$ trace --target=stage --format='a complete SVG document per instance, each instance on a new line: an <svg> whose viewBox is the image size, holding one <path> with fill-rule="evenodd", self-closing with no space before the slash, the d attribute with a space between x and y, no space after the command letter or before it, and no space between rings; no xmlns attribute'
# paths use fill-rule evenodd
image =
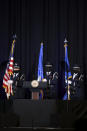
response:
<svg viewBox="0 0 87 131"><path fill-rule="evenodd" d="M13 129L13 128L18 130L22 129L33 130L53 130L70 129L81 128L86 127L87 117L87 101L69 101L51 100L38 100L20 99L16 99L14 100L1 100L0 103L0 127L4 128L5 129L10 128L8 129Z"/></svg>

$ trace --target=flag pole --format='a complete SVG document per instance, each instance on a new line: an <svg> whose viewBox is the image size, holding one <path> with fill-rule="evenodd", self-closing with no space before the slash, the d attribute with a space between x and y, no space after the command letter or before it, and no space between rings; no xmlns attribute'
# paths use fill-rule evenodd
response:
<svg viewBox="0 0 87 131"><path fill-rule="evenodd" d="M43 99L43 89L40 90L40 95L42 95L42 98L40 99ZM41 42L40 45L43 46L43 42ZM43 80L42 78L41 82Z"/></svg>
<svg viewBox="0 0 87 131"><path fill-rule="evenodd" d="M67 72L67 99L70 100L70 86L68 82L68 70ZM66 49L68 46L67 42L68 44L68 42L66 38L65 39L64 41L65 45L64 43L65 53L65 57L66 55ZM65 71L66 69L66 62L65 64Z"/></svg>

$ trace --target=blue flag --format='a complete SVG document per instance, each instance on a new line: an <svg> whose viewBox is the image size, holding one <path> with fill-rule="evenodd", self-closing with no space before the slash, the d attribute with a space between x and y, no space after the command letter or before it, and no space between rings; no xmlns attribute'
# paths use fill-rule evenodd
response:
<svg viewBox="0 0 87 131"><path fill-rule="evenodd" d="M40 52L39 57L38 70L38 76L37 80L40 81L44 78L43 73L43 43L41 43Z"/></svg>
<svg viewBox="0 0 87 131"><path fill-rule="evenodd" d="M40 52L39 57L38 70L38 76L37 80L40 81L42 81L43 77L44 79L43 72L43 43L41 43ZM41 99L43 98L43 90L42 89L40 90L39 99Z"/></svg>
<svg viewBox="0 0 87 131"><path fill-rule="evenodd" d="M66 38L64 42L65 42L64 48L65 46L65 84L67 87L69 83L68 82L69 79L73 77L72 76L70 69L70 66L68 58L68 52L67 45L68 47L67 42L67 41ZM67 98L67 92L66 92L63 98L63 100L66 100Z"/></svg>
<svg viewBox="0 0 87 131"><path fill-rule="evenodd" d="M70 66L68 58L68 55L67 44L65 44L65 81L66 81L68 77L68 79L72 78L72 76L70 70Z"/></svg>

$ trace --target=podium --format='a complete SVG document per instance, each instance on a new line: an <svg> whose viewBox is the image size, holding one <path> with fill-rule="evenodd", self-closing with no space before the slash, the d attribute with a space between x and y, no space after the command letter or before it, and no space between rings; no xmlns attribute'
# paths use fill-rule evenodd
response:
<svg viewBox="0 0 87 131"><path fill-rule="evenodd" d="M38 87L33 89L33 87L30 89L31 93L31 99L34 100L39 100L40 91L40 87L38 90Z"/></svg>
<svg viewBox="0 0 87 131"><path fill-rule="evenodd" d="M29 89L31 93L31 99L34 100L39 100L40 96L40 93L42 93L42 98L40 99L43 99L43 94L44 96L43 90L48 88L47 87L47 85L48 87L47 82L44 82L40 81L42 82L38 82L35 80L31 81L25 81L21 82L16 86L21 87L27 89L25 88L29 88Z"/></svg>
<svg viewBox="0 0 87 131"><path fill-rule="evenodd" d="M32 92L32 100L39 100L39 92Z"/></svg>
<svg viewBox="0 0 87 131"><path fill-rule="evenodd" d="M32 89L31 87L32 96L32 100L36 100L43 99L43 91L42 86L44 89L46 85L47 88L46 83L47 83L46 81L44 86L44 82L39 82L35 80L34 79L31 83ZM41 83L41 84L40 85L40 83ZM40 97L40 95L41 95L41 96Z"/></svg>

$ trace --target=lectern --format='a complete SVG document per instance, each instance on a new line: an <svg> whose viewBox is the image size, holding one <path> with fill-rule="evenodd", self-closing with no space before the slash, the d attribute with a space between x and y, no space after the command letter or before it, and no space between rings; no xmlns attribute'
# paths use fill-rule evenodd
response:
<svg viewBox="0 0 87 131"><path fill-rule="evenodd" d="M35 80L31 81L24 81L22 87L23 88L29 88L31 92L31 99L34 100L39 100L39 96L41 92L42 94L42 100L43 98L43 94L44 96L43 90L47 88L47 82L39 82Z"/></svg>

